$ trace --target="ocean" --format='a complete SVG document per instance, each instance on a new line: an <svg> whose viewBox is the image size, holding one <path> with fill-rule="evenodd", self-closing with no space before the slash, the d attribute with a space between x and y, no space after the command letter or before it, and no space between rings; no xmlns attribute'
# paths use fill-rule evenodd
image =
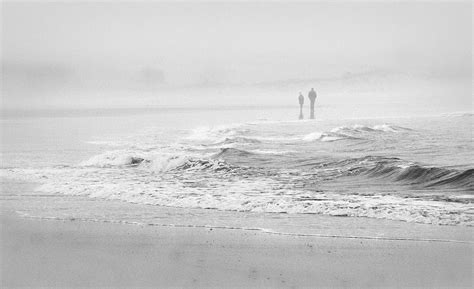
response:
<svg viewBox="0 0 474 289"><path fill-rule="evenodd" d="M375 229L379 226L388 226L392 237L413 237L406 230L434 230L435 225L472 227L474 223L474 199L473 116L471 112L405 116L401 117L381 116L347 117L331 114L335 107L316 107L316 120L298 120L298 107L261 107L171 108L112 110L49 111L39 113L3 115L2 121L2 158L1 175L3 182L2 205L25 217L49 219L123 223L149 225L240 229L285 234L315 234L338 235L343 229L350 229L365 236L385 237Z"/></svg>

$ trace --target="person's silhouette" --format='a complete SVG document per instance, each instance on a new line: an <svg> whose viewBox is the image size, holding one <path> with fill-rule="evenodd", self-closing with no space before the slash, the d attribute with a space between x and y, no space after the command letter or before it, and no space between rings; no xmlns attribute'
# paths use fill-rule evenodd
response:
<svg viewBox="0 0 474 289"><path fill-rule="evenodd" d="M313 119L314 119L314 107L315 101L317 97L317 95L313 87L309 93L308 92L308 97L310 100L310 118Z"/></svg>
<svg viewBox="0 0 474 289"><path fill-rule="evenodd" d="M300 108L300 112L299 119L303 119L303 113L302 109L304 102L304 97L300 91L298 99L299 100Z"/></svg>

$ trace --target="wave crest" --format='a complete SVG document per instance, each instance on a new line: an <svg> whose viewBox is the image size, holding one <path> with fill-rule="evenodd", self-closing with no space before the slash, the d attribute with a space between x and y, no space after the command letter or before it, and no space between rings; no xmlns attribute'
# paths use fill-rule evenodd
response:
<svg viewBox="0 0 474 289"><path fill-rule="evenodd" d="M255 154L253 153L248 151L232 148L222 148L218 153L213 156L215 158L237 157L247 157Z"/></svg>
<svg viewBox="0 0 474 289"><path fill-rule="evenodd" d="M336 133L353 134L357 134L375 132L393 132L410 131L411 129L399 126L385 124L370 126L358 125L357 123L356 125L350 126L342 126L332 129L331 132Z"/></svg>
<svg viewBox="0 0 474 289"><path fill-rule="evenodd" d="M242 128L243 124L230 124L228 125L222 125L211 127L204 126L193 129L190 135L186 137L188 140L209 142L214 143L222 142L228 139L235 137L239 134L243 133L247 131L247 129Z"/></svg>
<svg viewBox="0 0 474 289"><path fill-rule="evenodd" d="M141 157L135 156L131 153L122 151L111 151L98 155L94 156L87 160L80 163L79 166L86 167L92 167L105 168L109 167L133 165L138 165L145 161L145 159Z"/></svg>
<svg viewBox="0 0 474 289"><path fill-rule="evenodd" d="M340 133L330 132L324 132L322 133L318 132L314 132L304 136L302 139L305 141L316 141L316 140L324 142L331 142L340 140L355 139L361 139L359 138L348 135Z"/></svg>
<svg viewBox="0 0 474 289"><path fill-rule="evenodd" d="M462 171L437 167L425 167L420 165L414 164L409 165L381 162L374 167L364 172L364 174L370 177L382 178L397 182L405 183L411 185L421 186L427 188L437 188L441 187L446 188L474 190L474 169L469 169Z"/></svg>
<svg viewBox="0 0 474 289"><path fill-rule="evenodd" d="M262 142L258 139L246 137L228 137L223 140L213 144L214 145L223 145L242 144L257 144Z"/></svg>
<svg viewBox="0 0 474 289"><path fill-rule="evenodd" d="M225 171L231 171L236 168L222 160L211 158L199 158L183 155L172 155L150 156L138 156L134 155L129 152L119 151L111 151L93 157L86 161L83 162L78 166L83 167L105 168L138 167L150 170L156 172L164 172L182 170L202 170Z"/></svg>
<svg viewBox="0 0 474 289"><path fill-rule="evenodd" d="M302 137L302 140L307 141L315 141L330 142L342 140L359 140L364 138L364 136L370 133L395 133L405 131L410 131L411 129L398 126L391 125L385 124L370 126L358 125L357 124L352 126L343 126L337 127L329 131L320 132L316 132L310 133Z"/></svg>

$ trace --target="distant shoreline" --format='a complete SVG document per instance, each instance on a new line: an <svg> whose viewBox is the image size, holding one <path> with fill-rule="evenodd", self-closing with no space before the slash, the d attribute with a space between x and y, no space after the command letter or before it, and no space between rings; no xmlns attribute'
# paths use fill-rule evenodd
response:
<svg viewBox="0 0 474 289"><path fill-rule="evenodd" d="M217 110L251 110L274 109L293 109L298 106L297 104L295 105L252 106L225 106L221 105L215 106L159 106L137 107L95 108L77 108L79 109L67 108L41 109L20 109L16 110L12 109L2 110L2 118L27 117L52 117L75 116L114 116L126 114L133 114L150 113L164 111L203 111L210 110L208 111Z"/></svg>
<svg viewBox="0 0 474 289"><path fill-rule="evenodd" d="M227 105L203 106L150 106L100 108L57 108L35 109L1 109L0 119L32 118L39 117L55 118L56 117L113 117L122 115L130 115L151 114L161 112L185 112L208 111L229 111L250 110L254 111L265 110L294 110L296 115L299 107L297 103L293 105ZM436 113L393 116L367 116L342 118L345 119L381 119L379 118L389 119L413 117L436 117L459 116L473 116L473 110L467 111L447 111ZM318 104L316 109L327 108L331 108L339 104ZM334 117L330 117L332 120Z"/></svg>

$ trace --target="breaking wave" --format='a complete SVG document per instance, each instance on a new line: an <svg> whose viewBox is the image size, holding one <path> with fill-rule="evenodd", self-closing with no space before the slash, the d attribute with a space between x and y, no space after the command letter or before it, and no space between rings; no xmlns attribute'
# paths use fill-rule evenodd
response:
<svg viewBox="0 0 474 289"><path fill-rule="evenodd" d="M372 134L387 133L395 133L412 131L410 128L387 124L381 124L370 126L356 124L351 126L342 126L331 129L327 131L312 132L304 135L282 135L276 131L273 135L266 136L253 133L251 124L230 124L211 127L200 127L193 129L186 138L189 141L199 142L202 145L210 147L245 145L257 145L263 143L294 143L303 141L306 142L318 141L325 142L332 142L342 140L359 140L367 138ZM286 122L274 122L280 125Z"/></svg>
<svg viewBox="0 0 474 289"><path fill-rule="evenodd" d="M329 142L341 140L357 139L361 139L359 138L348 135L340 133L330 132L325 132L321 133L319 132L315 132L305 135L302 139L305 141L314 141L318 140L324 142Z"/></svg>
<svg viewBox="0 0 474 289"><path fill-rule="evenodd" d="M336 133L342 133L357 134L371 132L394 132L411 131L411 129L399 126L392 125L386 124L370 126L359 125L355 124L357 125L349 126L342 126L332 129L331 132Z"/></svg>
<svg viewBox="0 0 474 289"><path fill-rule="evenodd" d="M231 148L224 148L220 150L220 152L214 155L214 158L237 157L246 157L256 154L251 152L239 149Z"/></svg>
<svg viewBox="0 0 474 289"><path fill-rule="evenodd" d="M257 144L262 142L258 139L246 137L228 137L223 140L213 144L214 145L222 145L239 144Z"/></svg>
<svg viewBox="0 0 474 289"><path fill-rule="evenodd" d="M316 140L326 142L330 142L342 140L358 140L363 139L367 134L374 133L394 133L406 131L411 131L411 129L398 126L391 125L385 124L380 125L368 126L359 125L347 126L341 126L333 129L329 131L321 132L316 132L310 133L302 137L302 140L307 141L314 141Z"/></svg>
<svg viewBox="0 0 474 289"><path fill-rule="evenodd" d="M364 174L371 177L387 179L396 182L400 182L411 185L420 186L427 188L443 187L457 189L474 190L474 169L469 169L462 171L437 167L426 167L415 164L410 165L394 164L383 162L368 170Z"/></svg>
<svg viewBox="0 0 474 289"><path fill-rule="evenodd" d="M231 124L227 125L221 125L212 127L208 127L204 126L196 128L192 130L190 135L185 138L189 140L204 142L207 143L217 143L224 142L235 137L239 134L247 131L249 129L243 128L243 124Z"/></svg>
<svg viewBox="0 0 474 289"><path fill-rule="evenodd" d="M366 156L359 158L352 158L335 161L322 162L313 165L314 168L321 169L335 169L341 174L338 176L365 176L371 178L383 179L392 183L396 183L413 186L413 187L431 189L456 189L474 192L474 169L459 170L447 168L431 166L426 166L406 161L396 157Z"/></svg>
<svg viewBox="0 0 474 289"><path fill-rule="evenodd" d="M311 159L300 159L283 163L287 167L296 167L304 171L323 170L326 174L329 168L336 173L331 177L352 176L356 175L382 179L394 183L402 184L420 188L441 189L441 188L467 190L474 191L474 169L458 170L439 167L431 167L409 162L396 157L367 156L359 158L352 158L337 160ZM277 151L246 150L228 147L216 153L203 156L180 154L164 154L156 155L143 153L139 154L120 150L107 152L93 157L79 164L82 167L108 168L117 167L137 167L156 172L165 172L175 170L192 170L235 171L239 166L234 165L248 163L253 167L259 167L258 161L267 160L282 161L277 157L285 154Z"/></svg>
<svg viewBox="0 0 474 289"><path fill-rule="evenodd" d="M123 151L111 151L100 155L95 156L79 165L82 167L108 168L118 167L136 167L145 168L151 171L158 172L163 172L181 170L203 170L226 171L233 171L235 168L224 161L219 159L207 158L198 158L190 156L182 155L140 156L135 156Z"/></svg>
<svg viewBox="0 0 474 289"><path fill-rule="evenodd" d="M136 165L141 163L146 160L141 157L134 156L130 153L125 152L121 151L113 151L109 152L94 156L87 160L80 163L79 166L88 167L96 167L103 168L119 166Z"/></svg>

